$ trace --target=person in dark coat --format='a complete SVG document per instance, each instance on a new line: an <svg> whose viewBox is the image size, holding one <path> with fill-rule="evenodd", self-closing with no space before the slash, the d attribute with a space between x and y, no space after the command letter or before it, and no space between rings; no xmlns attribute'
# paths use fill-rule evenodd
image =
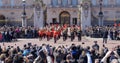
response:
<svg viewBox="0 0 120 63"><path fill-rule="evenodd" d="M82 32L79 28L77 31L78 41L81 41L81 38Z"/></svg>
<svg viewBox="0 0 120 63"><path fill-rule="evenodd" d="M55 44L57 40L57 34L58 36L56 29L53 33L54 41Z"/></svg>
<svg viewBox="0 0 120 63"><path fill-rule="evenodd" d="M82 63L87 63L88 57L87 59L86 52L84 51L82 51L82 53L79 58L79 62Z"/></svg>
<svg viewBox="0 0 120 63"><path fill-rule="evenodd" d="M116 30L115 29L114 36L114 40L117 40L118 31Z"/></svg>
<svg viewBox="0 0 120 63"><path fill-rule="evenodd" d="M74 31L75 30L71 30L71 41L73 41L75 37L74 34L75 36Z"/></svg>
<svg viewBox="0 0 120 63"><path fill-rule="evenodd" d="M99 51L99 44L98 46L97 41L94 41L94 45L92 47L93 49Z"/></svg>
<svg viewBox="0 0 120 63"><path fill-rule="evenodd" d="M108 30L106 29L103 34L103 43L107 43L108 34Z"/></svg>
<svg viewBox="0 0 120 63"><path fill-rule="evenodd" d="M66 41L67 39L67 29L64 29L63 32L63 41Z"/></svg>
<svg viewBox="0 0 120 63"><path fill-rule="evenodd" d="M113 30L110 30L110 37L112 41L113 39Z"/></svg>

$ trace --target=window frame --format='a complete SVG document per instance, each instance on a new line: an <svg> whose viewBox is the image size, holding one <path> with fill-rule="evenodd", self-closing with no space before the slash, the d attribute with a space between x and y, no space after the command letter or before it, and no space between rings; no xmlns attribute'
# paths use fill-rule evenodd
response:
<svg viewBox="0 0 120 63"><path fill-rule="evenodd" d="M4 6L3 5L3 0L0 0L0 7Z"/></svg>
<svg viewBox="0 0 120 63"><path fill-rule="evenodd" d="M65 0L61 0L63 1L61 2L62 6L67 6L68 4L68 0L66 0L66 4L64 4Z"/></svg>
<svg viewBox="0 0 120 63"><path fill-rule="evenodd" d="M75 1L77 2L74 3L72 2L76 0L71 0L71 5L75 6L78 5L78 0Z"/></svg>
<svg viewBox="0 0 120 63"><path fill-rule="evenodd" d="M58 0L52 0L51 3L53 7L54 5L54 7L58 5Z"/></svg>
<svg viewBox="0 0 120 63"><path fill-rule="evenodd" d="M109 0L103 0L103 5L106 6L109 4Z"/></svg>
<svg viewBox="0 0 120 63"><path fill-rule="evenodd" d="M116 5L120 5L120 0L116 0Z"/></svg>
<svg viewBox="0 0 120 63"><path fill-rule="evenodd" d="M10 0L10 5L11 7L15 6L15 2L14 4L15 1L14 0Z"/></svg>
<svg viewBox="0 0 120 63"><path fill-rule="evenodd" d="M92 5L97 5L97 0L91 0Z"/></svg>

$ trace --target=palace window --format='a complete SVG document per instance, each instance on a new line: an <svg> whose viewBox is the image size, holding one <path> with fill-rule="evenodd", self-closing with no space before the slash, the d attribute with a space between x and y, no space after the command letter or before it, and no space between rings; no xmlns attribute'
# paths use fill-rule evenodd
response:
<svg viewBox="0 0 120 63"><path fill-rule="evenodd" d="M62 0L62 5L65 6L68 4L68 0Z"/></svg>
<svg viewBox="0 0 120 63"><path fill-rule="evenodd" d="M104 11L104 14L108 14L109 11Z"/></svg>
<svg viewBox="0 0 120 63"><path fill-rule="evenodd" d="M98 0L92 0L91 3L92 1L92 5L96 5L96 1Z"/></svg>
<svg viewBox="0 0 120 63"><path fill-rule="evenodd" d="M120 0L116 0L116 4L119 5L120 5Z"/></svg>
<svg viewBox="0 0 120 63"><path fill-rule="evenodd" d="M73 6L76 6L78 1L79 0L73 0L71 1Z"/></svg>
<svg viewBox="0 0 120 63"><path fill-rule="evenodd" d="M53 22L51 23L56 24L57 22L57 18L53 18L52 20Z"/></svg>
<svg viewBox="0 0 120 63"><path fill-rule="evenodd" d="M120 11L116 11L117 14L120 13Z"/></svg>
<svg viewBox="0 0 120 63"><path fill-rule="evenodd" d="M108 5L108 0L103 0L103 5L106 5L104 6Z"/></svg>
<svg viewBox="0 0 120 63"><path fill-rule="evenodd" d="M120 18L120 15L116 15L116 18Z"/></svg>
<svg viewBox="0 0 120 63"><path fill-rule="evenodd" d="M11 0L11 7L15 6L14 5L14 0Z"/></svg>
<svg viewBox="0 0 120 63"><path fill-rule="evenodd" d="M58 0L52 0L52 4L53 6L57 6L58 4Z"/></svg>
<svg viewBox="0 0 120 63"><path fill-rule="evenodd" d="M4 0L0 0L0 7L3 6L3 5L2 1Z"/></svg>
<svg viewBox="0 0 120 63"><path fill-rule="evenodd" d="M73 18L72 24L73 23L75 25L77 25L77 18Z"/></svg>

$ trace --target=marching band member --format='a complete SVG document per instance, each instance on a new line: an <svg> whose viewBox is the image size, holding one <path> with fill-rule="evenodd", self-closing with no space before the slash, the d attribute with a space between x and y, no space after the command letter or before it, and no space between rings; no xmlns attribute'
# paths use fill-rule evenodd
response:
<svg viewBox="0 0 120 63"><path fill-rule="evenodd" d="M73 41L75 37L74 30L74 28L72 26L70 31L71 35L71 41Z"/></svg>
<svg viewBox="0 0 120 63"><path fill-rule="evenodd" d="M67 34L69 38L71 36L70 31L70 27L68 27L68 31Z"/></svg>
<svg viewBox="0 0 120 63"><path fill-rule="evenodd" d="M47 30L46 34L47 38L47 42L48 41L50 40L50 36L51 34L50 30Z"/></svg>
<svg viewBox="0 0 120 63"><path fill-rule="evenodd" d="M39 40L42 40L43 34L43 30L41 28L38 32L39 36Z"/></svg>
<svg viewBox="0 0 120 63"><path fill-rule="evenodd" d="M67 28L64 28L62 33L63 35L63 41L66 41L67 39Z"/></svg>
<svg viewBox="0 0 120 63"><path fill-rule="evenodd" d="M81 36L82 32L79 26L77 30L78 41L81 41Z"/></svg>
<svg viewBox="0 0 120 63"><path fill-rule="evenodd" d="M56 43L57 39L57 34L58 36L57 30L54 30L53 35L54 39L54 43Z"/></svg>

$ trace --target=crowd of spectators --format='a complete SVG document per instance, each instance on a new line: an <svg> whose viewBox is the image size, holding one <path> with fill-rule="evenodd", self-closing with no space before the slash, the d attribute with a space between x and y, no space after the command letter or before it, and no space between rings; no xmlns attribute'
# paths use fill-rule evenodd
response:
<svg viewBox="0 0 120 63"><path fill-rule="evenodd" d="M90 46L85 47L81 45L70 44L72 45L70 46L66 45L58 46L59 47L52 46L48 44L43 44L40 46L39 46L35 44L28 43L28 44L23 45L23 49L18 46L15 43L15 46L6 46L3 42L3 46L5 47L0 47L0 63L120 63L120 45L118 46L117 46L111 50L109 49L104 45L102 46L104 47L100 47L97 43L97 41L94 41L94 43L91 48Z"/></svg>
<svg viewBox="0 0 120 63"><path fill-rule="evenodd" d="M38 36L38 29L37 29L33 27L25 27L27 28L21 27L13 27L15 26L11 27L5 26L4 27L0 27L0 41L3 42L7 42L16 41L18 37L19 38L37 38Z"/></svg>
<svg viewBox="0 0 120 63"><path fill-rule="evenodd" d="M19 38L38 38L39 36L39 32L38 32L40 29L32 27L29 26L25 28L26 27L18 27L10 26L12 27L6 26L2 26L4 27L0 27L0 40L1 42L5 42L16 41L18 37ZM84 33L81 34L83 35L85 33L86 37L87 36L98 38L103 38L104 35L107 31L108 33L107 37L111 39L112 40L120 40L120 27L105 27L107 26L103 27L95 26L93 27L86 27L85 32L83 31ZM70 32L66 33L69 34L70 34ZM51 27L53 26L48 26Z"/></svg>
<svg viewBox="0 0 120 63"><path fill-rule="evenodd" d="M106 26L101 27L97 26L93 26L95 27L86 27L85 31L85 35L88 36L96 38L103 38L105 32L107 31L108 33L108 37L112 40L120 40L120 27L116 27L112 26L114 27Z"/></svg>

